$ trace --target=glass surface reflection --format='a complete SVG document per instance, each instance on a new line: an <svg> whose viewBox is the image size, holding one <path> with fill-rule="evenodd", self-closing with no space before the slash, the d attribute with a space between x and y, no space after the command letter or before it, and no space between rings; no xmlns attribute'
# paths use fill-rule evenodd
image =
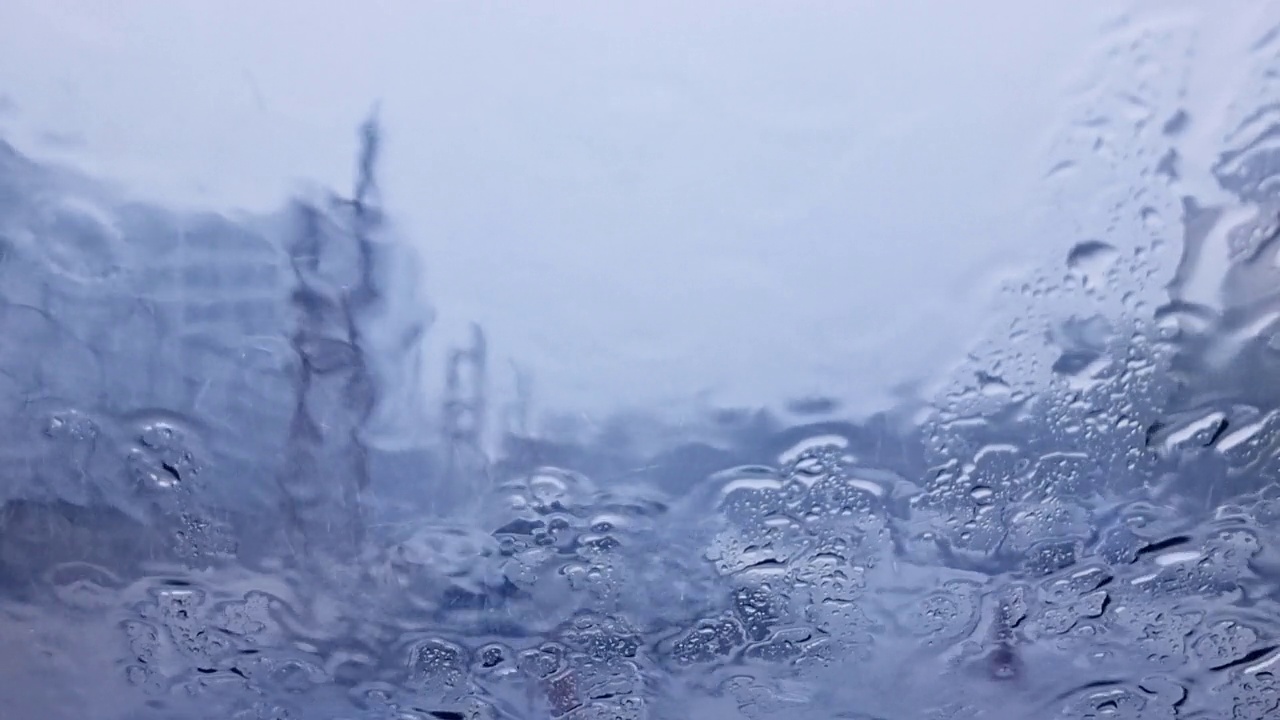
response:
<svg viewBox="0 0 1280 720"><path fill-rule="evenodd" d="M477 284L518 288L455 310L457 276L430 285L433 257L476 258L452 239L414 240L387 165L421 162L390 130L396 95L358 127L351 189L299 191L281 207L232 213L128 195L104 168L70 169L12 126L0 148L0 705L4 718L420 720L742 718L1268 718L1280 715L1280 532L1277 247L1280 19L1260 4L1246 21L1180 5L1137 9L1103 25L1071 15L1097 42L1080 89L1061 102L1034 208L1006 207L1055 229L994 275L980 268L1000 252L957 229L942 260L905 232L896 246L871 219L837 237L839 196L818 193L853 165L900 196L910 167L880 167L847 116L799 96L774 140L719 209L730 225L700 227L710 245L665 246L662 270L599 217L577 228L581 254L534 256L508 238L499 281L477 270ZM600 150L546 135L555 166L612 192L631 186L636 209L687 208L662 183L708 198L658 150L621 131ZM707 134L692 101L745 103L731 86L686 86L659 74L609 101L617 117L671 120L672 148ZM920 291L841 293L829 272L865 275L919 261ZM634 36L590 13L580 21L613 41L649 48L660 20L633 9ZM994 294L975 323L967 294L928 287L945 265ZM493 230L544 189L528 184L528 198L493 192L475 235ZM869 109L890 144L922 122L914 104ZM81 18L84 36L110 48L117 21L76 14L71 3L40 18ZM824 156L803 145L814 138L858 157L798 170L787 159ZM515 315L553 341L503 344ZM766 22L718 20L740 38L772 37ZM815 58L840 45L809 10ZM799 193L767 181L772 162L780 178L827 178ZM638 308L675 305L680 328L666 328ZM759 118L783 105L733 104L747 129ZM808 55L779 71L798 94ZM797 232L785 255L758 226ZM547 78L574 75L558 65L531 86L573 94ZM941 58L958 37L927 24ZM561 326L601 327L613 333L566 339ZM891 13L861 11L887 29L911 25ZM560 292L583 317L550 312ZM926 182L945 217L958 204ZM959 142L938 163L975 151ZM23 113L21 98L0 105L0 113ZM992 61L974 44L974 69ZM909 203L927 215L928 194Z"/></svg>

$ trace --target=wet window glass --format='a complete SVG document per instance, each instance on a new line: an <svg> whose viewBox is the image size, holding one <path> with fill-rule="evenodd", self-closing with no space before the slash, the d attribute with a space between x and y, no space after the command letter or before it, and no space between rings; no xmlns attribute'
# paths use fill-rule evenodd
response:
<svg viewBox="0 0 1280 720"><path fill-rule="evenodd" d="M9 0L0 4L0 716L6 720L1002 720L1280 717L1280 6L1270 2L942 2L346 3Z"/></svg>

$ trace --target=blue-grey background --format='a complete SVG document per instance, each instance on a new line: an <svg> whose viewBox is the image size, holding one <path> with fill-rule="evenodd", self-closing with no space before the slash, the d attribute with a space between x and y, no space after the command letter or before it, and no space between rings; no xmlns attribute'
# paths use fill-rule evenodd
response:
<svg viewBox="0 0 1280 720"><path fill-rule="evenodd" d="M1280 712L1280 485L1280 243L1280 9L1274 3L806 3L737 5L100 3L14 0L0 7L0 719L416 720L750 718L1271 718Z"/></svg>

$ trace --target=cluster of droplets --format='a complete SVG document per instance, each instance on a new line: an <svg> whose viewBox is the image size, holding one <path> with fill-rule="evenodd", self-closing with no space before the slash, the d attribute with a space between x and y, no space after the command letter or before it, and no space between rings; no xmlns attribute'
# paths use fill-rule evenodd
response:
<svg viewBox="0 0 1280 720"><path fill-rule="evenodd" d="M1066 717L1178 717L1199 712L1213 716L1262 717L1277 711L1269 667L1277 659L1275 603L1268 578L1274 571L1276 399L1263 385L1274 368L1266 350L1272 327L1261 317L1275 308L1262 277L1275 275L1257 261L1271 253L1275 164L1260 137L1270 111L1248 114L1215 172L1223 188L1255 210L1203 206L1182 199L1183 258L1176 269L1161 252L1179 225L1164 221L1180 203L1137 175L1125 184L1108 217L1095 219L1083 207L1074 220L1085 237L1069 249L1062 278L1048 273L1009 290L1021 298L1007 338L978 348L926 427L925 448L932 467L912 503L916 516L904 545L910 556L998 578L1005 588L1028 582L1027 611L1010 636L1028 679L1036 674L1038 655L1057 657ZM1118 155L1102 121L1082 124L1078 137L1098 133L1093 148L1053 171L1063 181L1096 165L1117 176L1146 167L1177 189L1180 137L1195 119L1180 109L1160 124L1160 84L1152 77L1126 100L1142 117L1125 146L1148 154ZM1121 23L1118 32L1133 41L1123 60L1160 64L1156 38L1184 42L1189 36L1177 20L1158 30ZM1083 678L1115 677L1110 686L1071 690L1072 667L1083 668ZM1228 271L1219 280L1205 258L1223 251L1214 244L1225 244ZM1261 56L1274 56L1275 31L1253 48Z"/></svg>
<svg viewBox="0 0 1280 720"><path fill-rule="evenodd" d="M581 474L547 466L496 483L478 502L477 516L451 526L427 522L402 528L389 544L369 544L358 562L369 582L320 592L305 575L280 575L278 558L247 578L225 565L218 575L250 589L231 592L218 583L136 581L110 571L110 558L146 555L137 549L106 548L101 565L84 563L74 546L45 579L63 606L79 612L119 611L119 598L143 595L120 624L130 651L119 672L160 708L200 708L231 717L304 717L320 706L350 708L333 717L499 718L544 713L556 718L664 717L674 699L721 698L749 717L801 716L813 703L860 704L888 716L912 707L962 717L1001 702L1035 712L1034 698L1062 698L1054 710L1072 716L1170 717L1191 706L1264 708L1276 632L1259 567L1280 498L1263 491L1241 494L1208 524L1173 504L1188 493L1175 483L1190 454L1224 444L1213 424L1178 421L1153 433L1148 479L1121 493L1091 454L1063 447L1061 434L1016 443L1018 426L989 421L949 426L950 448L979 447L966 462L949 462L918 486L895 468L864 463L854 435L817 435L780 454L774 466L741 466L718 472L673 501L654 491L606 489ZM188 426L152 417L129 427L124 478L155 497L181 497L174 489L198 487L204 453ZM65 511L10 503L5 542L12 556L53 536L75 537ZM99 437L99 424L62 411L46 421L53 436L75 443ZM146 525L120 513L115 530L85 525L79 547L105 536L144 542ZM1225 448L1226 467L1254 467L1269 455L1248 436ZM1196 672L1219 680L1209 694L1191 686ZM1099 690L1089 683L1105 673L1130 679ZM185 563L161 536L159 561ZM201 520L188 516L178 532L200 533Z"/></svg>

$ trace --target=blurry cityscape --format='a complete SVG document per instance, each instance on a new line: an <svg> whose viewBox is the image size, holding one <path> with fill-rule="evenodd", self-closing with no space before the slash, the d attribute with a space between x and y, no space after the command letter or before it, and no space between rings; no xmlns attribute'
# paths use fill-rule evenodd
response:
<svg viewBox="0 0 1280 720"><path fill-rule="evenodd" d="M382 138L375 114L359 128L354 186L345 194L316 191L267 216L171 212L0 145L0 708L25 718L332 720L659 719L693 717L883 720L890 718L1275 718L1280 711L1280 489L1280 289L1276 104L1244 114L1211 172L1220 195L1211 204L1179 186L1178 142L1189 115L1120 89L1069 134L1081 197L1068 209L1103 229L1074 235L1059 262L1008 282L991 330L935 389L902 388L900 405L864 418L844 417L838 397L806 397L777 408L708 407L676 424L635 409L584 420L537 396L537 373L490 351L495 342L478 323L460 340L437 339L425 258L400 239L377 184ZM1274 68L1280 31L1259 41ZM512 379L513 393L494 393L498 373Z"/></svg>

